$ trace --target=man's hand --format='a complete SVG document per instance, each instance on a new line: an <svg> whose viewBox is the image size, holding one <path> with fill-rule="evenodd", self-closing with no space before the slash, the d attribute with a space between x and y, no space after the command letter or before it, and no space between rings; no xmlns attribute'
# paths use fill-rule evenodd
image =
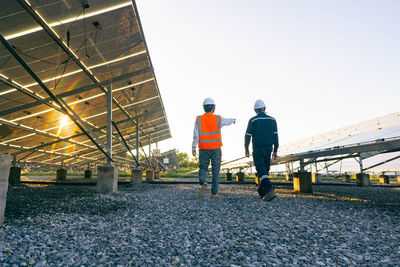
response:
<svg viewBox="0 0 400 267"><path fill-rule="evenodd" d="M251 156L250 155L249 151L245 151L245 156L247 157Z"/></svg>
<svg viewBox="0 0 400 267"><path fill-rule="evenodd" d="M277 158L277 152L273 152L272 156L272 160L275 161Z"/></svg>
<svg viewBox="0 0 400 267"><path fill-rule="evenodd" d="M196 148L192 148L192 154L195 158L196 154Z"/></svg>

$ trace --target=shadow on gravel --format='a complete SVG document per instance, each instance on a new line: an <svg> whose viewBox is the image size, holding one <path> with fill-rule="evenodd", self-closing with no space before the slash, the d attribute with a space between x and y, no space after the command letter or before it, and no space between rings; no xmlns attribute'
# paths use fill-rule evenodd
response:
<svg viewBox="0 0 400 267"><path fill-rule="evenodd" d="M53 214L57 213L70 214L101 215L106 215L122 209L126 206L125 202L114 197L113 194L100 194L96 192L96 188L92 186L46 186L36 187L22 185L10 187L7 194L7 203L5 213L7 220L38 216L44 214Z"/></svg>

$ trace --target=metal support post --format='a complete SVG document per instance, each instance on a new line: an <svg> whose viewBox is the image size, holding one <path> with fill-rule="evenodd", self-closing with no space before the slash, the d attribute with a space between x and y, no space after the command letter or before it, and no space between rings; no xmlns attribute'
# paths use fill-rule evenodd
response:
<svg viewBox="0 0 400 267"><path fill-rule="evenodd" d="M360 172L361 173L363 173L364 169L363 168L363 163L361 155L359 158Z"/></svg>
<svg viewBox="0 0 400 267"><path fill-rule="evenodd" d="M304 159L300 159L300 171L304 171L305 170L304 167L305 167L304 164Z"/></svg>
<svg viewBox="0 0 400 267"><path fill-rule="evenodd" d="M148 156L150 160L150 163L152 161L151 152L151 133L149 133L148 136L149 140L148 144L149 148L149 151ZM149 166L150 168L152 167L150 166Z"/></svg>
<svg viewBox="0 0 400 267"><path fill-rule="evenodd" d="M110 82L107 87L107 151L110 158L107 159L107 166L111 166L112 164L112 160L111 162L112 156L112 85Z"/></svg>
<svg viewBox="0 0 400 267"><path fill-rule="evenodd" d="M12 163L12 167L16 167L17 159L17 155L15 154L14 153Z"/></svg>
<svg viewBox="0 0 400 267"><path fill-rule="evenodd" d="M139 118L137 118L136 121L136 157L138 161L137 163L136 164L136 169L140 168L139 167L139 163L138 162L140 162L139 157L139 150L140 146L139 141Z"/></svg>

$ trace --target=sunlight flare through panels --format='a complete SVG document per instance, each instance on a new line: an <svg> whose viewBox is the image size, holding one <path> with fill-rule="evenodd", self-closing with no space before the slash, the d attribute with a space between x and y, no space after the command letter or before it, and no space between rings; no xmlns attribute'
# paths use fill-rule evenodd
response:
<svg viewBox="0 0 400 267"><path fill-rule="evenodd" d="M67 104L87 127L97 135L99 141L106 143L106 128L107 114L106 96L107 84L102 81L112 82L113 100L113 118L125 138L130 140L131 148L135 150L136 126L136 117L140 124L140 141L142 145L148 145L150 133L152 143L171 138L170 129L135 3L131 1L90 0L86 1L74 0L61 1L55 0L3 0L0 5L0 33L52 93ZM0 45L0 153L10 153L27 162L49 162L56 165L64 161L72 165L80 163L86 157L100 161L106 160L102 154L83 132L49 96L43 89L11 54L5 46ZM127 150L113 137L113 150L120 155Z"/></svg>

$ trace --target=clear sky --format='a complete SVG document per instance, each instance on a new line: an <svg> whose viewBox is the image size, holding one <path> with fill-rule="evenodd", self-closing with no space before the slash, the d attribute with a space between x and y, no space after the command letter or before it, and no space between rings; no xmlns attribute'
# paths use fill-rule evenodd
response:
<svg viewBox="0 0 400 267"><path fill-rule="evenodd" d="M336 0L279 1L257 0L242 1L236 0L136 0L169 122L173 138L159 144L162 152L172 148L190 154L195 117L203 113L202 102L205 97L212 97L216 102L216 113L224 117L237 119L237 124L223 128L223 160L230 160L244 155L244 134L249 117L254 116L253 105L256 99L263 99L267 106L267 113L277 119L280 143L283 144L400 110L400 1Z"/></svg>

